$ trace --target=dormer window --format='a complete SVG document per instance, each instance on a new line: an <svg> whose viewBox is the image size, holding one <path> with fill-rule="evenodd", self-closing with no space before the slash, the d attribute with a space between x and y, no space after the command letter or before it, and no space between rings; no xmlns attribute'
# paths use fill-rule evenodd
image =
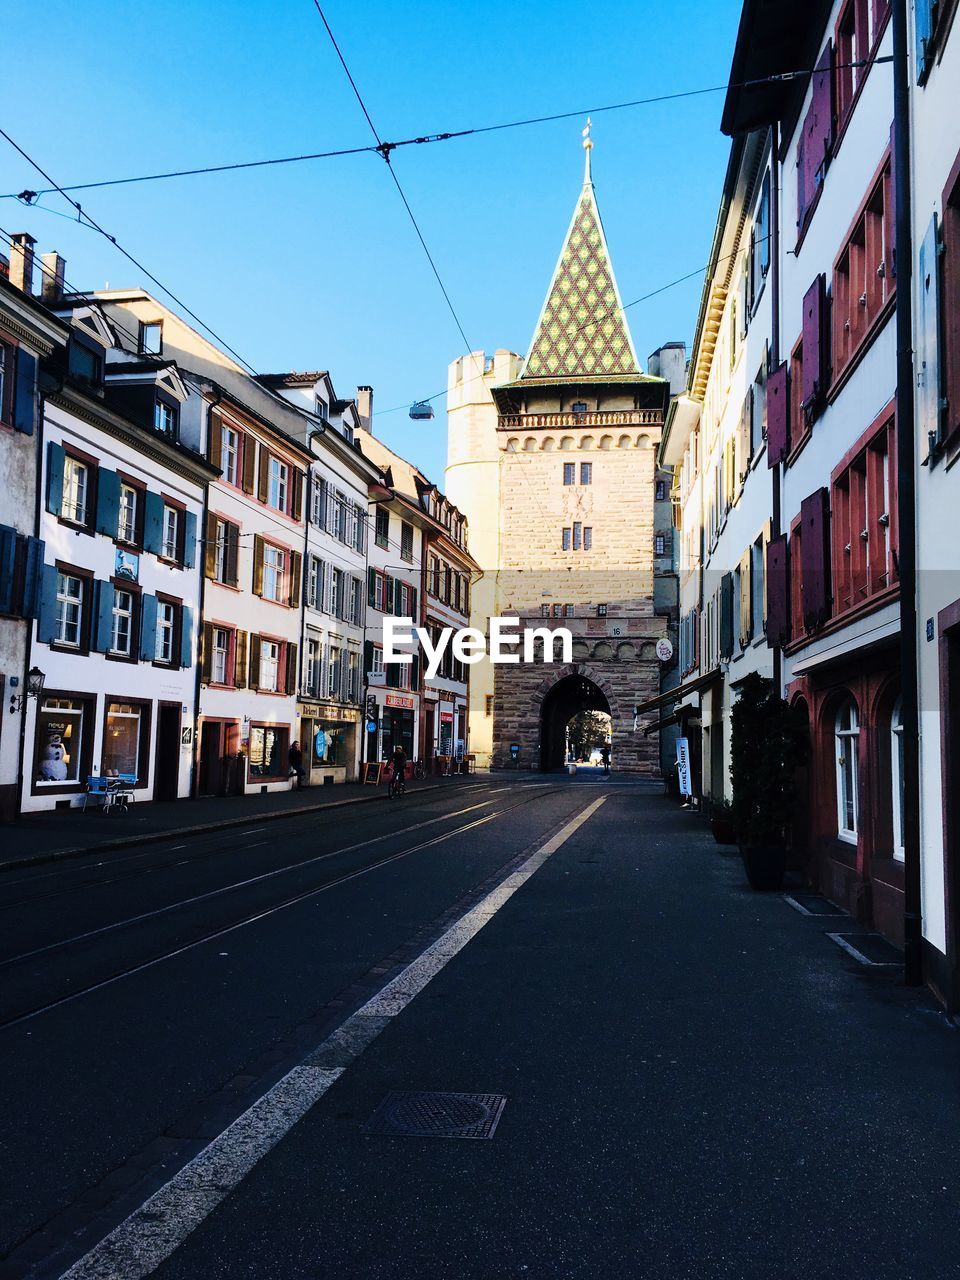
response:
<svg viewBox="0 0 960 1280"><path fill-rule="evenodd" d="M318 396L315 401L315 411L316 415L321 421L326 422L328 418L328 405L322 398Z"/></svg>
<svg viewBox="0 0 960 1280"><path fill-rule="evenodd" d="M140 324L139 341L139 349L141 353L151 355L160 355L162 351L162 324L159 320L155 322L144 322Z"/></svg>
<svg viewBox="0 0 960 1280"><path fill-rule="evenodd" d="M177 435L178 417L177 409L166 401L156 399L154 407L154 427L158 432L174 439Z"/></svg>
<svg viewBox="0 0 960 1280"><path fill-rule="evenodd" d="M70 338L68 353L68 370L72 377L90 387L98 388L102 385L103 371L103 355L87 345L75 335Z"/></svg>

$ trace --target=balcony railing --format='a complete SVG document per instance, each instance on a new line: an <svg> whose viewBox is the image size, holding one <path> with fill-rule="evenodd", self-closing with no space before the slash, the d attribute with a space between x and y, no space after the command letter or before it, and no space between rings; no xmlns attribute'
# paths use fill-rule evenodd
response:
<svg viewBox="0 0 960 1280"><path fill-rule="evenodd" d="M661 426L663 419L660 410L617 410L579 413L567 412L512 414L498 415L498 429L504 431L525 431L533 429L582 428L635 428L641 426Z"/></svg>

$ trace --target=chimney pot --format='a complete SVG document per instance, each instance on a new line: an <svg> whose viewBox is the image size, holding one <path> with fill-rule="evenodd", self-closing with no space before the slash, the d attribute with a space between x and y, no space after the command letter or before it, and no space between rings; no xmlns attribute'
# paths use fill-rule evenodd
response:
<svg viewBox="0 0 960 1280"><path fill-rule="evenodd" d="M52 251L41 256L41 281L42 299L45 303L54 304L60 301L64 290L65 260L58 252Z"/></svg>
<svg viewBox="0 0 960 1280"><path fill-rule="evenodd" d="M35 239L27 233L16 233L11 235L11 249L9 273L10 282L26 294L33 294L34 254Z"/></svg>

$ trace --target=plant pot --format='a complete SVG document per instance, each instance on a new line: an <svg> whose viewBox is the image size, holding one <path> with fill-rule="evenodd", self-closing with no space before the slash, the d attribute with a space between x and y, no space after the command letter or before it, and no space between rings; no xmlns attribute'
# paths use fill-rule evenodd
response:
<svg viewBox="0 0 960 1280"><path fill-rule="evenodd" d="M749 884L754 889L760 891L775 891L782 888L786 867L786 848L782 845L741 846L740 851Z"/></svg>
<svg viewBox="0 0 960 1280"><path fill-rule="evenodd" d="M733 845L737 844L735 829L731 820L723 817L715 817L710 820L710 827L716 843L723 845Z"/></svg>

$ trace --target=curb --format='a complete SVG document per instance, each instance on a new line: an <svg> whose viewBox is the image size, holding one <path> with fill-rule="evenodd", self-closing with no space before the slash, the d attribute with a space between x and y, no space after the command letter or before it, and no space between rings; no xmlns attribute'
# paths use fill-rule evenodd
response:
<svg viewBox="0 0 960 1280"><path fill-rule="evenodd" d="M389 799L388 793L368 796L359 796L298 807L277 812L265 812L155 832L131 834L86 846L47 851L0 862L0 874L30 866L47 864L91 854L143 844L161 843L172 838L219 831L256 822L289 818ZM474 785L470 783L455 783L448 787L441 783L411 789L410 794L417 795L434 790L453 789Z"/></svg>

